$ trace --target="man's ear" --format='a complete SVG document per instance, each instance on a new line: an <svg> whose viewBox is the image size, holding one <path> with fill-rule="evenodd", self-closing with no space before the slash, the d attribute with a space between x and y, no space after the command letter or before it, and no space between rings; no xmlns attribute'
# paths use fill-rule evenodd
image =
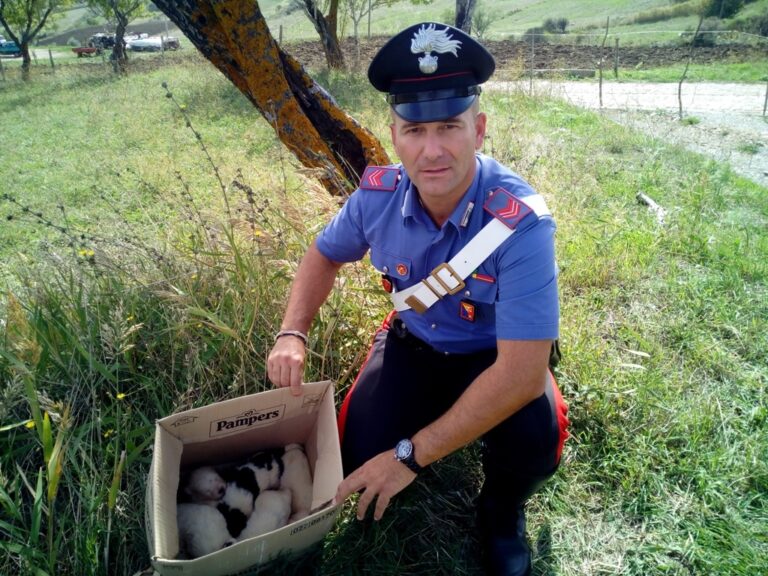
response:
<svg viewBox="0 0 768 576"><path fill-rule="evenodd" d="M394 119L390 125L389 124L390 129L391 139L394 146L396 143L396 128Z"/></svg>
<svg viewBox="0 0 768 576"><path fill-rule="evenodd" d="M480 150L483 144L486 131L486 125L487 117L485 113L481 112L476 115L475 120L475 125L476 139L475 146L476 150Z"/></svg>

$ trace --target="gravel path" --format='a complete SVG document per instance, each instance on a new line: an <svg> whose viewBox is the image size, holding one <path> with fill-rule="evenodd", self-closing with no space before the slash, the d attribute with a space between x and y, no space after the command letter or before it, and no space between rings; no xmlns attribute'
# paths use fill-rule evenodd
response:
<svg viewBox="0 0 768 576"><path fill-rule="evenodd" d="M679 108L677 83L625 83L605 82L603 86L603 113L615 121L730 164L735 172L768 188L768 121L762 115L767 90L765 84L701 83L683 83L681 95L684 116L699 121L682 123L678 118ZM593 109L600 109L599 85L595 83L535 80L534 91L560 97L576 105ZM520 82L519 86L526 91L530 88L528 82Z"/></svg>

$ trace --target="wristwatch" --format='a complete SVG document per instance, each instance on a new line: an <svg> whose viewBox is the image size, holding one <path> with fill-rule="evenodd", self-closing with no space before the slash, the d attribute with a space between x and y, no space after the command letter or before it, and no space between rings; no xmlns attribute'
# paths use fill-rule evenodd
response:
<svg viewBox="0 0 768 576"><path fill-rule="evenodd" d="M398 442L395 448L394 456L395 460L403 463L412 471L418 474L424 468L416 462L414 455L414 446L410 439L403 439Z"/></svg>

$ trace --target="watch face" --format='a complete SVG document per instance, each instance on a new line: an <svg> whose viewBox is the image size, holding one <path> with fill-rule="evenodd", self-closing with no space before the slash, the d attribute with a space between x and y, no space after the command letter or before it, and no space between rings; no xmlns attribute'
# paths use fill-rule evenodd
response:
<svg viewBox="0 0 768 576"><path fill-rule="evenodd" d="M413 451L413 447L412 443L408 440L401 440L396 447L396 452L397 458L401 460L409 457Z"/></svg>

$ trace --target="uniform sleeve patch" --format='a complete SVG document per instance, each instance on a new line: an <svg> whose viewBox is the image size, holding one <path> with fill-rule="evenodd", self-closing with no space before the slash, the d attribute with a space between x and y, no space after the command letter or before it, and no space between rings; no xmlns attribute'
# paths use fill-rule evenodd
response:
<svg viewBox="0 0 768 576"><path fill-rule="evenodd" d="M399 179L400 170L396 168L373 166L367 166L363 174L359 187L365 189L383 191L394 191L397 187Z"/></svg>
<svg viewBox="0 0 768 576"><path fill-rule="evenodd" d="M484 209L511 229L514 229L525 216L532 212L532 209L528 206L520 199L505 189L499 187L492 191L484 205Z"/></svg>

